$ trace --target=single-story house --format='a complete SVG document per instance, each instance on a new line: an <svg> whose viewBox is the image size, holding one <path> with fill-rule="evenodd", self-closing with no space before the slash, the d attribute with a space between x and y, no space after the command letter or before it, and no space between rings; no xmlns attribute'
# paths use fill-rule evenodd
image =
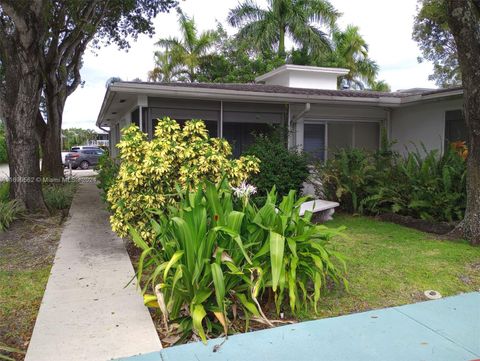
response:
<svg viewBox="0 0 480 361"><path fill-rule="evenodd" d="M211 136L225 137L234 146L234 154L239 155L252 142L252 133L266 129L269 124L282 124L290 129L289 145L311 153L321 160L327 159L336 148L353 147L375 150L379 147L383 128L391 141L396 141L394 147L401 152L423 143L427 150L438 148L441 152L450 141L465 140L466 130L462 116L463 92L462 88L438 89L411 89L392 92L380 92L344 89L337 90L338 77L348 73L347 69L284 65L257 78L253 84L192 83L116 82L108 86L97 122L98 127L109 127L111 152L114 157L118 152L115 146L120 138L120 130L131 123L137 124L149 137L153 136L154 128L160 118L168 116L179 121L201 119L205 121Z"/></svg>

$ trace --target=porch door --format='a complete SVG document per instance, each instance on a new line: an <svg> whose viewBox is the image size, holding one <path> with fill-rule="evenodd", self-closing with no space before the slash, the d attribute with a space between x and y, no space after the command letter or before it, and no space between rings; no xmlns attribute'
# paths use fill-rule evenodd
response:
<svg viewBox="0 0 480 361"><path fill-rule="evenodd" d="M303 146L305 152L311 155L314 159L323 161L325 160L326 140L326 125L323 123L315 123L317 124L309 123L304 123L304 142Z"/></svg>

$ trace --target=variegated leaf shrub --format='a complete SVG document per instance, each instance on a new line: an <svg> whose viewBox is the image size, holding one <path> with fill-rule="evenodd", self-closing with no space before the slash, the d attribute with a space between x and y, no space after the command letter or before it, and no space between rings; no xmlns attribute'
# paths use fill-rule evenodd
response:
<svg viewBox="0 0 480 361"><path fill-rule="evenodd" d="M153 140L148 141L146 135L137 126L132 125L122 130L122 138L118 145L121 162L117 178L107 192L107 200L110 205L112 214L110 218L112 229L121 237L127 236L129 225L133 226L145 240L150 241L154 235L148 219L149 209L163 210L175 203L179 194L189 189L195 188L198 183L206 179L217 183L225 173L230 185L237 185L259 170L259 162L256 157L248 156L230 160L231 148L226 139L210 138L204 122L200 120L187 121L183 127L169 117L158 121Z"/></svg>

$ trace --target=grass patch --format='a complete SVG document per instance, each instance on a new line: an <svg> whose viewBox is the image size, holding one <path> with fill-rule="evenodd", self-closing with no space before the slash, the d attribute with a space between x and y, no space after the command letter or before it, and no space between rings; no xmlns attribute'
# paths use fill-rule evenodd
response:
<svg viewBox="0 0 480 361"><path fill-rule="evenodd" d="M322 296L319 307L321 317L328 317L374 309L411 303L424 300L423 291L430 289L438 291L445 297L465 292L477 291L480 287L480 247L472 247L465 241L443 240L436 236L391 223L378 221L372 218L346 215L336 215L334 220L325 224L330 227L346 226L345 237L338 237L333 240L336 249L347 256L348 278L350 285L349 293L342 291L332 291ZM303 318L312 318L305 314Z"/></svg>
<svg viewBox="0 0 480 361"><path fill-rule="evenodd" d="M62 228L62 222L69 208L78 184L74 182L66 182L59 184L43 185L45 203L51 212L51 216L44 218L27 215L19 221L15 222L5 231L0 233L0 360L9 357L15 360L23 360L33 329L34 324L47 282ZM6 188L7 200L8 198L8 186L0 184L0 213L3 205L9 204L1 202L2 190ZM2 219L3 214L0 214L0 227ZM14 349L20 352L12 351Z"/></svg>

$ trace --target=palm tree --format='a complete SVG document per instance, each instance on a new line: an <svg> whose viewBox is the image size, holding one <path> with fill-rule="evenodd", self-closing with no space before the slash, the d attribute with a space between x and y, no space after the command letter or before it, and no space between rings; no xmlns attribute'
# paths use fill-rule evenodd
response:
<svg viewBox="0 0 480 361"><path fill-rule="evenodd" d="M161 73L163 77L167 77L170 81L175 78L178 80L194 82L196 79L196 73L203 57L207 55L209 50L217 40L217 33L214 31L206 31L198 34L194 19L187 16L178 8L178 20L182 36L182 40L175 37L160 39L156 44L164 48L163 55L160 56L159 62L163 69L160 71L154 69L152 75Z"/></svg>
<svg viewBox="0 0 480 361"><path fill-rule="evenodd" d="M258 50L264 50L276 47L279 57L285 57L285 38L288 34L298 46L309 48L314 55L331 48L327 33L322 30L321 26L329 31L335 27L335 23L340 14L327 0L268 0L268 6L266 10L261 8L252 0L246 0L235 8L230 10L227 21L234 27L239 27L238 37L250 41Z"/></svg>
<svg viewBox="0 0 480 361"><path fill-rule="evenodd" d="M390 92L391 90L391 89L388 83L387 83L383 80L378 80L380 81L376 81L372 84L370 84L370 90L384 92Z"/></svg>
<svg viewBox="0 0 480 361"><path fill-rule="evenodd" d="M333 41L334 51L328 55L330 64L328 65L349 69L349 73L342 78L348 83L349 87L364 89L366 84L373 87L379 68L376 62L370 59L368 55L368 45L360 34L358 26L348 25L345 31L335 30L333 33Z"/></svg>
<svg viewBox="0 0 480 361"><path fill-rule="evenodd" d="M148 81L168 82L173 82L180 73L179 66L172 61L171 53L167 47L164 51L155 51L154 54L155 68L148 72Z"/></svg>

